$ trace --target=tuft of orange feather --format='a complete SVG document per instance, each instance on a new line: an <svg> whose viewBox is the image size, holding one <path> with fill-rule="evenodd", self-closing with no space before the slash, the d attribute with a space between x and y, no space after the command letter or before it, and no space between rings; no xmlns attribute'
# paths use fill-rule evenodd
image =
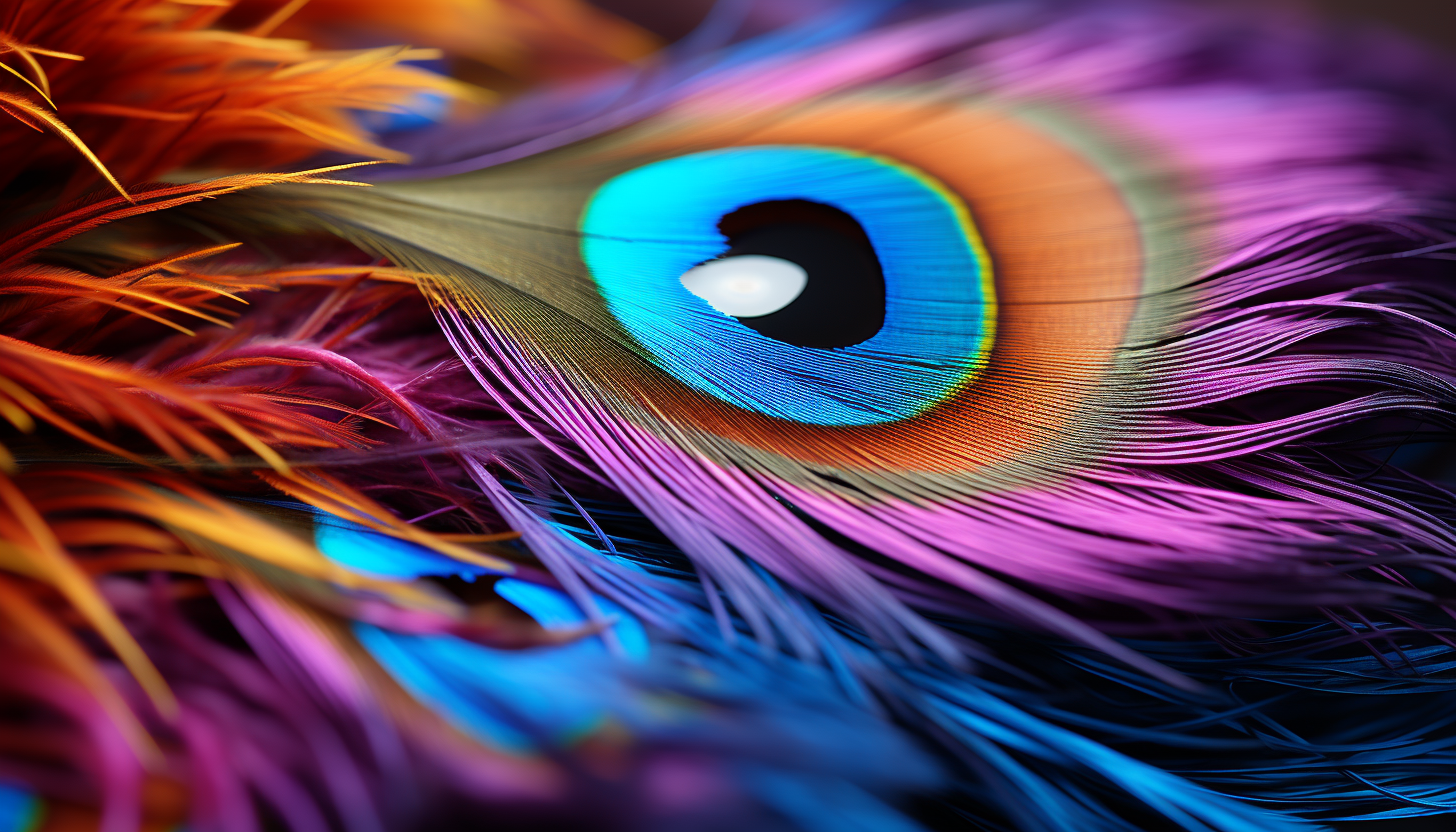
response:
<svg viewBox="0 0 1456 832"><path fill-rule="evenodd" d="M458 74L477 80L491 80L497 85L521 86L546 79L560 80L601 71L647 56L662 45L657 38L639 27L580 0L419 0L405 4L391 0L242 0L228 18L250 22L252 34L297 38L335 49L390 43L400 39L443 49Z"/></svg>
<svg viewBox="0 0 1456 832"><path fill-rule="evenodd" d="M189 251L105 277L37 262L36 256L80 234L112 222L253 187L282 182L334 182L323 175L338 168L295 174L238 175L204 183L143 188L131 202L115 197L82 203L38 220L0 246L0 297L14 301L0 304L0 415L19 431L29 432L42 421L100 450L140 463L144 457L106 438L96 430L127 426L172 460L188 465L198 455L223 464L234 458L219 440L225 439L282 472L289 468L273 446L363 447L369 444L349 422L333 422L308 412L312 406L343 412L353 421L362 413L264 387L217 384L214 377L240 366L224 356L201 356L182 367L162 374L103 357L75 355L75 332L99 333L109 313L117 311L163 324L190 336L191 330L164 315L173 314L226 326L226 311L210 305L217 298L242 301L234 291L267 287L273 282L266 271L241 276L203 276L181 267L185 262L231 250L231 244ZM14 466L8 454L0 450L0 464ZM253 355L251 364L270 361L268 355ZM280 356L271 363L290 362Z"/></svg>
<svg viewBox="0 0 1456 832"><path fill-rule="evenodd" d="M391 609L447 624L468 637L500 643L550 643L549 633L521 633L498 621L483 619L458 603L410 583L362 577L331 562L295 533L166 472L126 473L93 466L35 466L13 476L0 475L0 573L0 613L0 658L21 654L69 678L105 711L142 761L155 761L158 749L106 676L97 670L94 656L71 635L73 614L100 635L131 673L164 719L176 712L176 700L152 662L107 603L96 581L99 576L121 572L165 572L201 578L224 578L296 596L334 616L368 619ZM378 509L360 494L322 479L297 480L318 501ZM397 521L374 521L381 528L444 552L457 553L459 546ZM510 564L468 551L475 560L509 571ZM0 679L0 697L6 692L6 679Z"/></svg>
<svg viewBox="0 0 1456 832"><path fill-rule="evenodd" d="M281 494L466 562L509 573L522 553L493 546L510 535L436 535L400 519L359 491L290 460L290 449L362 449L374 443L367 430L425 430L419 413L385 384L330 350L414 288L414 274L350 253L334 260L295 262L175 225L156 235L156 214L250 188L282 183L358 184L331 178L344 166L292 173L244 172L285 169L324 151L378 159L402 158L374 140L359 113L406 111L422 101L481 99L479 91L409 64L441 53L360 39L324 45L367 49L321 51L273 32L315 37L344 17L359 27L400 31L517 80L629 60L654 46L650 37L572 0L420 0L407 4L366 0L139 0L0 0L0 207L6 227L0 237L0 667L0 702L46 714L42 721L0 725L0 750L41 770L69 769L77 783L92 780L102 747L126 749L144 803L37 784L54 827L127 824L128 811L171 828L184 811L186 785L174 778L166 724L180 709L135 623L112 606L134 573L148 573L151 588L188 598L208 596L222 580L336 633L349 619L453 634L504 647L570 639L450 598L428 584L363 578L331 562L310 543L312 514L220 499L201 483L235 494ZM240 315L251 293L301 291L324 300L284 337L268 337ZM337 375L354 393L330 401L332 387L294 384L307 373ZM383 675L360 653L359 673Z"/></svg>
<svg viewBox="0 0 1456 832"><path fill-rule="evenodd" d="M407 63L437 57L438 51L397 46L346 52L317 51L302 41L266 37L218 25L233 3L198 5L161 0L5 0L0 3L0 61L14 90L0 89L0 105L13 119L0 125L0 144L8 163L0 168L0 187L11 185L22 171L30 178L43 174L66 194L75 194L105 178L113 187L145 182L178 170L264 170L294 163L325 150L372 158L400 160L401 155L376 143L356 115L361 111L407 112L425 94L455 98L468 88Z"/></svg>

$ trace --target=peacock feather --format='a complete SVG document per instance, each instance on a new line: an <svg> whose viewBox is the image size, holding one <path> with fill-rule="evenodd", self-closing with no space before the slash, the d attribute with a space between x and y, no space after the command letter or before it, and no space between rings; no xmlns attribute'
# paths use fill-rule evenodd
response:
<svg viewBox="0 0 1456 832"><path fill-rule="evenodd" d="M428 0L414 10L363 0L215 3L0 0L13 92L0 91L7 232L0 242L0 415L8 421L0 493L0 830L733 830L1293 831L1456 810L1456 643L1451 622L1456 530L1448 445L1456 418L1456 297L1448 283L1456 223L1456 114L1441 60L1377 35L1323 32L1282 19L1136 1L720 3L692 35L663 49L633 24L571 2ZM380 46L380 38L417 39L443 52Z"/></svg>

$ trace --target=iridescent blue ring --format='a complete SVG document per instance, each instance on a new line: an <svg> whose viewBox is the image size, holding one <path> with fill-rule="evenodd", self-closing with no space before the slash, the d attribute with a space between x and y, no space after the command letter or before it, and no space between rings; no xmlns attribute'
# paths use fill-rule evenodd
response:
<svg viewBox="0 0 1456 832"><path fill-rule="evenodd" d="M623 328L679 381L730 404L775 417L816 425L865 425L911 418L951 395L981 370L995 334L995 296L990 261L963 200L923 171L886 158L838 148L770 145L726 148L665 159L624 172L605 182L588 201L581 219L581 254L606 304ZM746 205L777 200L808 200L837 208L861 223L880 260L886 285L886 322L875 336L857 345L827 350L796 346L766 337L713 308L684 288L679 279L689 268L724 253L729 245L716 226L723 216Z"/></svg>

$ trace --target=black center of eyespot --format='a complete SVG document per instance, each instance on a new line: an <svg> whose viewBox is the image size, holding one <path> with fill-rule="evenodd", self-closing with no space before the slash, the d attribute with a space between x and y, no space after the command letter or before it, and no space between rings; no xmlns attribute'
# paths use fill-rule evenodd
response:
<svg viewBox="0 0 1456 832"><path fill-rule="evenodd" d="M885 315L885 283L879 259L863 227L850 215L830 206L805 200L766 201L742 207L724 216L717 225L731 246L719 259L748 255L760 255L784 259L802 267L809 277L803 291L786 307L765 315L737 318L740 322L767 337L799 346L825 349L851 346L870 339L883 327Z"/></svg>

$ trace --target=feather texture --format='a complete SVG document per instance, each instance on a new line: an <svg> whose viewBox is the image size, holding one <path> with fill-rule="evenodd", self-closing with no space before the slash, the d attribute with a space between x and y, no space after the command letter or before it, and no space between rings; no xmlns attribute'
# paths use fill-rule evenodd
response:
<svg viewBox="0 0 1456 832"><path fill-rule="evenodd" d="M843 830L1279 830L1440 813L1452 806L1450 593L1456 500L1437 480L1453 421L1451 100L1431 63L1388 61L1375 41L1342 48L1260 20L1147 3L842 3L827 17L794 3L770 34L714 49L735 28L729 4L658 62L525 96L488 115L434 112L446 122L378 143L353 109L406 110L470 89L396 62L422 56L399 49L324 56L267 36L277 27L328 38L339 3L200 6L77 2L50 8L17 3L6 36L31 92L59 103L52 136L20 138L9 190L28 193L0 253L0 412L13 427L0 492L0 650L7 663L0 743L0 810L60 828L351 829L531 828ZM416 164L191 180L197 169L276 166L324 149ZM639 53L646 43L616 24L600 41L549 43L585 65ZM456 58L532 75L506 43L441 37ZM744 312L686 277L709 266L757 304ZM594 18L565 4L540 7L551 21ZM109 27L63 25L73 4ZM361 31L390 13L359 2Z"/></svg>

